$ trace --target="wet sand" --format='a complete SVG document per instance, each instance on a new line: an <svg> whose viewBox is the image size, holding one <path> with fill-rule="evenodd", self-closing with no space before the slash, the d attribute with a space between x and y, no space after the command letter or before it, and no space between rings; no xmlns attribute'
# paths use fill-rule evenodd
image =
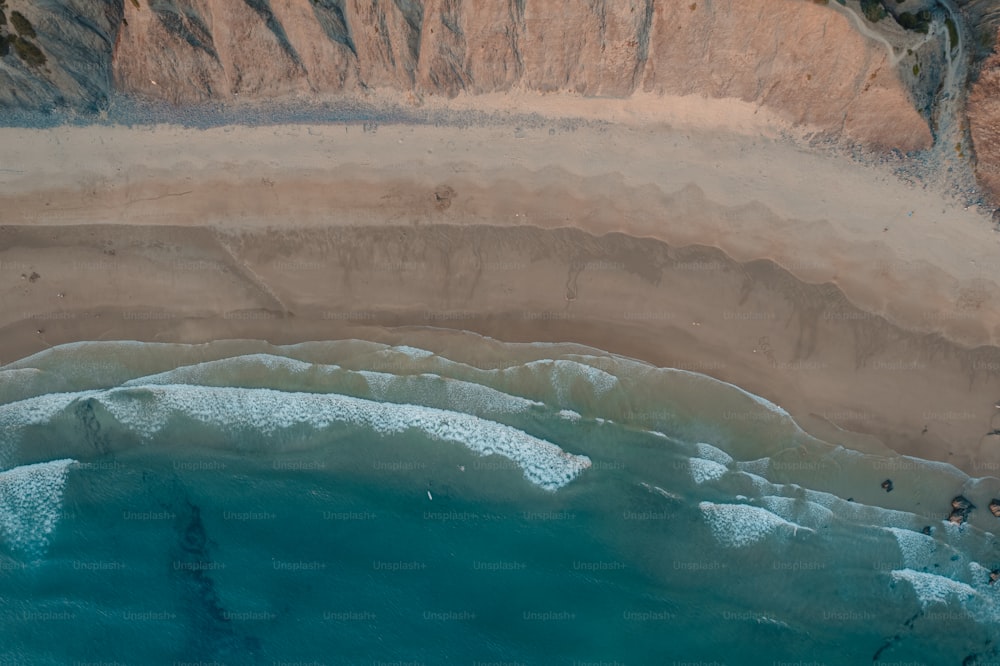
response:
<svg viewBox="0 0 1000 666"><path fill-rule="evenodd" d="M309 126L186 130L175 128L65 128L43 131L0 129L14 166L0 174L0 362L7 363L51 345L90 338L197 342L221 338L260 338L279 343L348 337L410 343L439 329L469 330L510 342L577 342L660 365L690 369L729 381L783 406L809 431L829 441L876 448L882 444L904 453L953 463L978 477L1000 470L1000 438L986 434L999 427L1000 371L997 238L983 215L877 168L750 134L701 134L694 128L540 125L531 127Z"/></svg>

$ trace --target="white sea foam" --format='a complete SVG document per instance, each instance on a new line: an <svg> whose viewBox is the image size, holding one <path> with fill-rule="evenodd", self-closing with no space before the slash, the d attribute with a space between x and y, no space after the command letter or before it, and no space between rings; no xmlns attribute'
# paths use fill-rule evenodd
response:
<svg viewBox="0 0 1000 666"><path fill-rule="evenodd" d="M418 377L402 377L405 392L396 398L402 399L414 392L419 392L434 400L427 405L450 410L471 413L486 417L505 414L525 413L533 409L544 407L543 403L506 393L488 386L433 374L423 374Z"/></svg>
<svg viewBox="0 0 1000 666"><path fill-rule="evenodd" d="M765 477L770 472L771 460L767 457L749 461L741 461L736 463L738 468L743 471Z"/></svg>
<svg viewBox="0 0 1000 666"><path fill-rule="evenodd" d="M640 485L650 492L655 493L669 500L676 501L684 501L682 496L663 489L663 488L644 482L640 482Z"/></svg>
<svg viewBox="0 0 1000 666"><path fill-rule="evenodd" d="M73 401L78 398L95 394L92 390L87 392L52 393L2 405L0 405L0 432L8 431L29 425L42 424L46 423Z"/></svg>
<svg viewBox="0 0 1000 666"><path fill-rule="evenodd" d="M950 463L942 461L923 459L911 456L903 455L899 457L907 462L905 464L917 469L931 470L932 469L947 475L957 481L961 483L968 481L971 477ZM855 452L862 456L859 452Z"/></svg>
<svg viewBox="0 0 1000 666"><path fill-rule="evenodd" d="M1000 622L1000 596L996 587L998 583L990 583L990 576L991 570L975 562L969 562L966 571L970 582L969 586L976 591L976 598L964 606L971 618L980 623L995 625Z"/></svg>
<svg viewBox="0 0 1000 666"><path fill-rule="evenodd" d="M966 573L971 586L977 593L977 603L968 605L979 622L990 622L995 623L1000 622L1000 590L996 589L1000 583L990 583L991 569L976 562L969 562L966 568Z"/></svg>
<svg viewBox="0 0 1000 666"><path fill-rule="evenodd" d="M16 380L23 378L27 378L37 374L43 373L46 371L36 368L29 367L25 368L10 368L6 369L0 368L0 381Z"/></svg>
<svg viewBox="0 0 1000 666"><path fill-rule="evenodd" d="M831 524L836 520L862 525L869 525L880 528L907 526L909 529L899 529L906 534L896 540L916 538L918 542L930 538L916 530L926 524L926 520L912 513L847 500L831 493L788 484L774 483L763 477L748 471L737 472L749 479L760 502L769 509L790 520L801 522L810 527ZM766 469L767 458L748 463L736 462L736 466L742 470L747 468ZM957 525L945 526L951 542L966 536Z"/></svg>
<svg viewBox="0 0 1000 666"><path fill-rule="evenodd" d="M976 562L970 562L967 568L970 578L975 582L974 587L989 586L989 577L991 570Z"/></svg>
<svg viewBox="0 0 1000 666"><path fill-rule="evenodd" d="M558 416L564 420L575 422L580 420L582 417L578 412L571 410L567 409L563 409L558 411Z"/></svg>
<svg viewBox="0 0 1000 666"><path fill-rule="evenodd" d="M403 354L412 359L425 359L434 356L433 352L426 350L406 345L399 345L381 351L384 352L395 352Z"/></svg>
<svg viewBox="0 0 1000 666"><path fill-rule="evenodd" d="M912 513L849 501L831 493L809 489L803 489L806 499L831 510L839 517L844 520L859 524L883 527L906 525L915 525L919 523L916 515Z"/></svg>
<svg viewBox="0 0 1000 666"><path fill-rule="evenodd" d="M763 397L748 391L734 384L713 378L709 376L705 375L706 379L731 387L752 400L769 411L781 417L787 418L790 423L793 423L798 431L803 432L787 411L778 405Z"/></svg>
<svg viewBox="0 0 1000 666"><path fill-rule="evenodd" d="M18 389L21 389L42 379L49 375L46 371L34 368L21 368L17 369L0 370L0 392Z"/></svg>
<svg viewBox="0 0 1000 666"><path fill-rule="evenodd" d="M543 403L518 396L512 395L487 386L455 379L446 378L435 375L433 380L443 387L445 392L445 403L437 406L444 408L481 415L524 413L534 409L544 407Z"/></svg>
<svg viewBox="0 0 1000 666"><path fill-rule="evenodd" d="M772 458L767 457L749 461L737 461L734 465L752 480L756 492L761 496L804 495L804 499L815 506L811 507L802 506L802 510L808 510L816 521L831 521L835 517L841 520L863 525L871 525L876 527L905 526L910 533L926 524L926 518L919 518L916 514L847 500L840 496L829 492L785 484L772 482L765 477L771 472ZM833 451L839 455L851 455L864 456L864 454L841 448Z"/></svg>
<svg viewBox="0 0 1000 666"><path fill-rule="evenodd" d="M42 557L49 542L49 537L59 521L68 466L77 461L68 459L22 466L0 472L0 531L4 543L13 550L30 557Z"/></svg>
<svg viewBox="0 0 1000 666"><path fill-rule="evenodd" d="M197 384L209 379L217 380L229 371L240 369L246 370L259 366L269 371L283 370L295 374L305 373L319 367L329 370L337 370L339 366L318 366L295 359L263 353L256 353L181 366L164 372L132 379L122 383L124 387L155 384Z"/></svg>
<svg viewBox="0 0 1000 666"><path fill-rule="evenodd" d="M785 409L761 396L750 392L735 385L727 383L728 385L738 389L742 393L769 411L783 417L785 417L791 420L791 416Z"/></svg>
<svg viewBox="0 0 1000 666"><path fill-rule="evenodd" d="M162 373L128 381L123 386L130 387L152 384L201 384L209 379L216 386L222 385L227 375L236 372L279 371L301 376L349 379L352 375L364 378L372 398L381 401L413 403L471 413L488 418L496 415L522 413L543 405L539 402L511 395L490 387L430 373L415 375L400 375L366 370L358 371L348 370L336 365L314 364L281 356L260 353L228 358L182 367Z"/></svg>
<svg viewBox="0 0 1000 666"><path fill-rule="evenodd" d="M904 569L891 571L890 576L894 582L905 581L911 586L924 608L933 604L947 604L951 602L966 603L976 598L976 592L970 585L939 575L906 568Z"/></svg>
<svg viewBox="0 0 1000 666"><path fill-rule="evenodd" d="M3 368L36 368L49 371L59 375L70 387L89 387L119 383L127 377L135 375L126 361L138 353L147 353L152 349L172 346L166 343L147 343L135 341L96 342L82 341L56 346L10 364Z"/></svg>
<svg viewBox="0 0 1000 666"><path fill-rule="evenodd" d="M177 414L230 431L244 429L268 436L302 424L320 430L337 424L368 428L383 435L399 434L411 429L418 430L434 440L458 443L481 455L497 454L509 458L521 467L526 478L547 490L556 490L572 480L591 464L588 457L567 454L557 446L512 427L463 413L416 405L384 403L335 394L290 393L264 389L215 388L182 385L155 385L111 390L96 397L117 421L138 433L149 436L162 429L170 417Z"/></svg>
<svg viewBox="0 0 1000 666"><path fill-rule="evenodd" d="M699 506L703 516L717 542L726 547L735 548L746 547L758 542L779 531L792 536L800 531L808 532L813 531L784 519L764 508L743 504L718 504L702 501Z"/></svg>
<svg viewBox="0 0 1000 666"><path fill-rule="evenodd" d="M699 442L695 444L698 453L698 457L713 461L723 465L728 465L733 462L733 458L727 453L719 448L703 442Z"/></svg>
<svg viewBox="0 0 1000 666"><path fill-rule="evenodd" d="M562 365L572 363L576 370L583 373L591 385L598 396L604 395L618 386L619 380L615 375L589 365L575 363L568 361L557 361L557 364Z"/></svg>
<svg viewBox="0 0 1000 666"><path fill-rule="evenodd" d="M805 499L770 495L758 499L759 504L775 514L785 519L813 529L821 529L829 527L835 520L835 516L832 511L818 504Z"/></svg>
<svg viewBox="0 0 1000 666"><path fill-rule="evenodd" d="M759 496L772 494L779 491L780 486L769 481L764 477L748 472L736 472L750 480L754 487L755 493Z"/></svg>
<svg viewBox="0 0 1000 666"><path fill-rule="evenodd" d="M940 525L950 541L954 541L957 542L961 540L966 531L966 524L959 524L948 521L942 521Z"/></svg>
<svg viewBox="0 0 1000 666"><path fill-rule="evenodd" d="M372 371L363 370L358 372L367 382L370 393L374 399L380 399L388 393L391 383L397 376L392 374Z"/></svg>
<svg viewBox="0 0 1000 666"><path fill-rule="evenodd" d="M700 458L690 458L688 461L690 474L695 483L700 484L716 480L724 476L729 470L723 465L717 462Z"/></svg>
<svg viewBox="0 0 1000 666"><path fill-rule="evenodd" d="M572 388L581 380L585 381L589 386L595 398L599 398L615 388L619 382L617 377L598 368L582 363L570 360L561 359L557 360L540 360L527 363L522 367L550 372L549 380L556 391L556 397L562 407L569 404ZM516 368L509 370L516 372Z"/></svg>
<svg viewBox="0 0 1000 666"><path fill-rule="evenodd" d="M423 373L419 375L395 375L360 370L358 374L365 378L373 399L397 403L415 403L426 406L475 414L485 418L524 413L531 410L544 407L543 403L502 392L491 387L430 373Z"/></svg>
<svg viewBox="0 0 1000 666"><path fill-rule="evenodd" d="M718 385L723 385L734 389L745 396L749 398L762 407L775 414L788 419L790 423L794 423L797 430L801 430L785 409L763 397L750 392L736 385L698 372L674 368L661 368L661 371L684 375L697 378Z"/></svg>
<svg viewBox="0 0 1000 666"><path fill-rule="evenodd" d="M929 566L934 560L939 547L938 542L930 536L922 533L895 527L885 527L895 538L900 551L903 562L906 568L910 569Z"/></svg>
<svg viewBox="0 0 1000 666"><path fill-rule="evenodd" d="M36 425L44 425L50 421L76 399L90 395L95 392L75 392L73 393L51 393L15 402L0 405L0 466L8 465L14 450L21 441L25 428Z"/></svg>
<svg viewBox="0 0 1000 666"><path fill-rule="evenodd" d="M146 343L135 341L117 341L111 342L89 341L77 341L63 344L43 350L29 356L0 367L4 369L9 368L43 367L54 361L60 361L68 355L80 357L80 352L85 352L92 349L97 350L102 350L112 346L116 349L127 349L142 346L146 347L164 343Z"/></svg>

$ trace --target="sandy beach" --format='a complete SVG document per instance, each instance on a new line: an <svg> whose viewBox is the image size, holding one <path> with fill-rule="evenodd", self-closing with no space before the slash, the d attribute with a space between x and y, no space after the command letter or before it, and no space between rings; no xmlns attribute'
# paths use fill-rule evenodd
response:
<svg viewBox="0 0 1000 666"><path fill-rule="evenodd" d="M1000 664L1000 80L1000 5L997 0L244 0L0 0L0 664L361 664Z"/></svg>
<svg viewBox="0 0 1000 666"><path fill-rule="evenodd" d="M1000 470L1000 437L987 434L1000 426L1000 310L997 294L999 240L985 211L967 208L937 187L900 180L889 166L873 166L784 137L781 123L727 103L686 99L654 118L643 105L595 111L618 122L513 119L480 126L342 124L186 129L179 127L62 127L48 130L0 129L6 154L0 178L0 363L8 363L49 346L72 341L125 339L196 342L229 337L287 342L348 337L400 342L436 329L470 330L505 341L578 342L659 365L692 369L738 385L786 408L810 433L847 445L871 436L898 452L953 463L978 477ZM559 105L540 97L527 107L556 113Z"/></svg>

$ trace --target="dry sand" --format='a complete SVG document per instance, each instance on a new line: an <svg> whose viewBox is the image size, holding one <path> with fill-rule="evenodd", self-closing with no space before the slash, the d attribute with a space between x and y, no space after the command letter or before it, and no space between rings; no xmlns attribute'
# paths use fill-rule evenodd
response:
<svg viewBox="0 0 1000 666"><path fill-rule="evenodd" d="M389 340L411 339L418 327L469 329L504 340L579 342L662 365L694 369L739 385L788 409L805 428L831 441L856 442L847 431L872 435L899 452L951 462L980 477L1000 470L1000 437L986 435L1000 425L1000 306L1000 240L981 211L966 209L931 189L901 181L889 170L802 148L777 136L787 128L736 103L686 99L657 114L639 102L593 111L619 122L571 127L564 122L508 123L466 128L407 125L306 125L209 129L96 127L43 130L0 129L5 155L0 171L0 361L7 363L47 346L80 339L131 339L194 342L223 337L262 338L279 343L350 336ZM523 108L559 111L551 99L537 98Z"/></svg>

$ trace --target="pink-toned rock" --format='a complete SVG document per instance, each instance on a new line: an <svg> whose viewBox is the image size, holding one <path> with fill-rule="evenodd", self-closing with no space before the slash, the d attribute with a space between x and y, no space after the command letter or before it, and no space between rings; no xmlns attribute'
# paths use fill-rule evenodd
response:
<svg viewBox="0 0 1000 666"><path fill-rule="evenodd" d="M710 2L631 0L493 0L484 3L450 0L159 0L155 5L126 3L126 24L119 33L113 61L117 88L175 102L236 98L267 99L299 94L352 94L379 87L406 94L450 96L516 90L625 98L639 91L656 94L733 98L764 106L789 121L870 145L907 151L931 146L931 132L881 45L859 34L844 14L805 0L714 0Z"/></svg>
<svg viewBox="0 0 1000 666"><path fill-rule="evenodd" d="M979 181L983 187L993 198L996 203L1000 206L1000 32L998 32L993 54L982 65L977 79L970 91L967 111L970 131L976 156L976 168Z"/></svg>
<svg viewBox="0 0 1000 666"><path fill-rule="evenodd" d="M714 0L710 2L671 2L658 4L652 28L644 88L651 91L678 94L699 94L718 98L731 97L765 105L795 123L806 124L869 144L907 151L931 146L932 137L927 123L913 105L884 48L860 35L844 15L811 2L748 2L741 0Z"/></svg>

